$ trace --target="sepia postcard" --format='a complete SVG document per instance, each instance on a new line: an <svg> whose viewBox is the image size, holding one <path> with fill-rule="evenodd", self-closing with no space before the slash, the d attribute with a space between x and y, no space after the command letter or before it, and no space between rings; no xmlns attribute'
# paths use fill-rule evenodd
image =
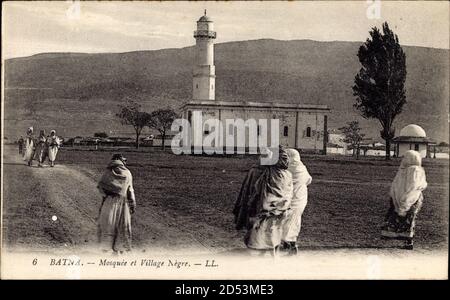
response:
<svg viewBox="0 0 450 300"><path fill-rule="evenodd" d="M333 279L448 279L449 159L449 18L448 1L362 1L6 1L2 3L1 196L1 279ZM253 285L209 290L209 294L273 294L271 286ZM183 286L176 294L208 294L207 288Z"/></svg>

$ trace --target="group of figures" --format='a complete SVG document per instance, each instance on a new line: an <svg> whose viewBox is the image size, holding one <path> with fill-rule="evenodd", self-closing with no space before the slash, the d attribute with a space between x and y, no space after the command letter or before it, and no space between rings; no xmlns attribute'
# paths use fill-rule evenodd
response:
<svg viewBox="0 0 450 300"><path fill-rule="evenodd" d="M56 131L52 130L48 136L46 134L44 129L40 131L39 137L35 138L33 127L29 127L27 130L26 138L21 137L19 140L19 154L23 156L23 160L27 162L28 166L32 166L33 159L38 161L38 166L42 167L44 162L48 158L51 167L54 167L54 165L59 148L61 144L60 138L56 135Z"/></svg>
<svg viewBox="0 0 450 300"><path fill-rule="evenodd" d="M237 230L246 229L244 241L247 247L262 254L269 252L274 255L294 255L298 253L298 241L300 233L302 216L308 201L308 186L312 181L311 176L303 163L297 150L280 148L278 162L274 165L256 165L250 169L243 183L233 211ZM413 249L414 230L416 217L423 203L423 191L427 186L425 171L422 166L422 159L418 152L412 150L405 153L390 190L390 207L381 230L381 237L387 239L397 239L405 241L404 249ZM271 155L270 150L264 155Z"/></svg>
<svg viewBox="0 0 450 300"><path fill-rule="evenodd" d="M275 253L296 254L298 250L297 242L301 227L301 218L307 204L308 198L307 186L313 181L305 165L301 161L299 152L294 149L284 149L280 147L278 163L271 165L256 165L250 169L242 184L241 189L233 210L237 230L243 229L247 230L244 241L248 248L256 250L269 250ZM262 155L267 156L274 154L266 148Z"/></svg>
<svg viewBox="0 0 450 300"><path fill-rule="evenodd" d="M308 186L313 180L306 167L302 162L298 151L294 149L284 149L280 146L278 163L271 165L256 165L249 170L243 182L233 210L237 230L246 230L244 241L246 246L254 253L280 255L294 255L298 253L298 243L301 227L302 216L308 201ZM102 197L98 219L98 235L103 251L107 252L111 251L116 254L131 251L131 215L135 212L136 204L132 175L126 164L127 159L120 154L114 154L103 174L97 186ZM426 189L427 185L425 172L422 166L422 159L418 152L412 150L405 153L390 190L390 205L381 233L382 237L405 240L405 249L413 249L413 243L415 220L423 202L423 196L422 191ZM267 156L273 155L271 151L266 149L262 155Z"/></svg>

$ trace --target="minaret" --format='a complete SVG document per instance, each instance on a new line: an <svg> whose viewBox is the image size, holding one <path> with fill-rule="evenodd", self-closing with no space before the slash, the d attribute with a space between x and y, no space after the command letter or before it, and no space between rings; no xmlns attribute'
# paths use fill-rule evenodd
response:
<svg viewBox="0 0 450 300"><path fill-rule="evenodd" d="M194 37L196 40L196 52L195 63L193 71L193 100L215 100L215 77L214 54L214 40L216 37L216 33L213 29L213 22L206 14L206 9L204 14L197 22L197 29L194 33Z"/></svg>

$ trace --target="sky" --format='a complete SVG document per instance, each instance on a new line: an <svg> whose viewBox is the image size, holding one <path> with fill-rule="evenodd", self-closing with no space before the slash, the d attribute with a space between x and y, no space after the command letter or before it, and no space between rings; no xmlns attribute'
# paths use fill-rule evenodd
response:
<svg viewBox="0 0 450 300"><path fill-rule="evenodd" d="M88 53L109 52L121 52L170 48L179 48L194 45L193 34L198 19L207 8L207 14L212 18L217 34L216 43L267 38L285 40L310 39L320 41L366 41L370 28L381 25L385 20L399 37L400 44L449 49L449 3L445 1L386 1L363 0L359 1L329 1L309 2L305 1L273 2L215 2L136 2L93 2L64 1L56 2L3 2L2 17L2 58L22 57L44 52L84 52Z"/></svg>

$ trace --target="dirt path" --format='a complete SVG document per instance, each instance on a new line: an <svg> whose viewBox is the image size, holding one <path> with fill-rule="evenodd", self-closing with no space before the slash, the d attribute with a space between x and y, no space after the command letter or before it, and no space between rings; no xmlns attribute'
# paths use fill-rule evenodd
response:
<svg viewBox="0 0 450 300"><path fill-rule="evenodd" d="M185 216L181 217L157 207L149 205L141 205L133 217L133 232L134 254L144 257L148 254L182 254L186 256L211 254L215 252L214 258L228 266L215 275L221 278L246 277L242 270L243 264L261 278L333 278L337 277L374 278L417 278L447 278L447 250L432 251L420 249L410 252L395 248L323 248L302 248L299 256L286 260L276 261L258 256L252 257L243 246L242 237L237 233L226 232L218 226L208 225L197 217ZM32 252L85 255L96 254L96 219L101 199L96 189L97 175L88 169L76 166L57 165L53 168L47 167L27 167L13 148L5 148L4 152L3 171L3 245L9 253L16 255ZM148 278L155 278L155 273L146 273ZM141 195L141 201L145 201L145 195ZM234 263L232 259L241 259Z"/></svg>
<svg viewBox="0 0 450 300"><path fill-rule="evenodd" d="M9 148L4 151L4 217L6 246L22 247L26 249L40 250L44 251L62 249L90 249L95 246L96 238L96 220L100 201L95 180L78 170L62 165L39 167L35 166L31 167L26 166L14 149ZM226 249L213 246L208 242L208 238L195 231L195 226L191 227L187 224L180 224L168 215L146 207L137 211L133 218L133 238L135 247L137 251L165 252L191 250L200 253L222 251Z"/></svg>

